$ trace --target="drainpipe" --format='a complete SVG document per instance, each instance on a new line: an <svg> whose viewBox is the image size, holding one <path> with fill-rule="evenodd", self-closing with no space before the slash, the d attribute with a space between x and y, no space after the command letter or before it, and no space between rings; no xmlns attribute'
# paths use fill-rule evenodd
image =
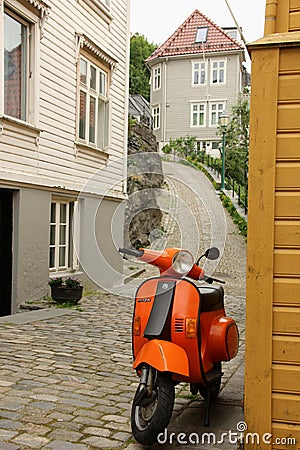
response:
<svg viewBox="0 0 300 450"><path fill-rule="evenodd" d="M265 19L264 36L266 36L270 34L274 34L276 31L276 24L277 14L278 0L267 0L266 5Z"/></svg>
<svg viewBox="0 0 300 450"><path fill-rule="evenodd" d="M164 113L163 128L163 140L165 146L166 140L166 136L167 118L167 69L168 57L166 57L164 64L164 110L163 115Z"/></svg>

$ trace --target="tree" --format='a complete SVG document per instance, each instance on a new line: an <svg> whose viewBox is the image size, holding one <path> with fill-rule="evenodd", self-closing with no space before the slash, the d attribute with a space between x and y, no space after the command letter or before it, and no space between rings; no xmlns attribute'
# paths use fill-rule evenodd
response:
<svg viewBox="0 0 300 450"><path fill-rule="evenodd" d="M145 64L145 60L152 54L157 47L157 45L148 42L145 36L135 33L130 40L130 59L129 90L130 94L140 94L148 100L150 99L150 87L149 85L150 73L148 69Z"/></svg>
<svg viewBox="0 0 300 450"><path fill-rule="evenodd" d="M225 173L240 184L246 186L247 184L248 162L249 134L250 107L248 95L240 93L236 105L233 106L230 120L226 128L226 146ZM220 131L222 134L222 130L220 127Z"/></svg>
<svg viewBox="0 0 300 450"><path fill-rule="evenodd" d="M170 139L169 143L165 145L162 149L164 153L168 154L172 153L180 157L185 158L188 156L193 156L195 147L196 138L193 136L185 136L187 137L182 137L175 139Z"/></svg>

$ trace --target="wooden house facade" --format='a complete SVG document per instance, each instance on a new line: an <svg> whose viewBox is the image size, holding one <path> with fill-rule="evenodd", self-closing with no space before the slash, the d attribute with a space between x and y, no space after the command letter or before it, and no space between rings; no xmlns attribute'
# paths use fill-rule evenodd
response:
<svg viewBox="0 0 300 450"><path fill-rule="evenodd" d="M117 252L115 242L122 243L122 225L117 237L112 238L111 221L118 206L124 198L124 160L127 144L128 64L129 59L128 0L0 0L0 249L5 268L6 289L1 298L0 315L6 315L16 311L19 304L25 300L38 298L47 294L47 277L67 274L84 275L97 284L113 283L122 269L122 261Z"/></svg>
<svg viewBox="0 0 300 450"><path fill-rule="evenodd" d="M252 77L250 132L248 246L247 279L246 361L245 376L245 420L248 426L247 433L257 433L245 440L245 448L258 449L300 449L300 149L300 0L266 0L265 37L249 45L252 62Z"/></svg>

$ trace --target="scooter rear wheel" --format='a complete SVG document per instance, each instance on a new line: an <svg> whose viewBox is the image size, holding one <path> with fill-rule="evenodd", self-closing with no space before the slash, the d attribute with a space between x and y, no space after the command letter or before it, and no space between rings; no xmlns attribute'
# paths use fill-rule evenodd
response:
<svg viewBox="0 0 300 450"><path fill-rule="evenodd" d="M137 390L133 402L131 413L131 423L133 435L137 442L143 445L151 445L157 442L157 436L168 426L172 413L174 404L175 392L174 385L171 376L158 373L156 381L153 387L153 392L152 396L141 401L137 401L140 399L140 385Z"/></svg>

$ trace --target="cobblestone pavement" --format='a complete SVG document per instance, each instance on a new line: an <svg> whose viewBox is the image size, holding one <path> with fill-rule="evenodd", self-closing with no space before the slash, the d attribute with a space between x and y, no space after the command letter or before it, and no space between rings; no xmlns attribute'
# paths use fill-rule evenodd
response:
<svg viewBox="0 0 300 450"><path fill-rule="evenodd" d="M43 311L18 314L0 320L0 450L27 450L31 449L72 450L118 449L138 450L143 448L132 440L129 420L130 414L130 404L138 381L131 367L131 319L133 300L127 297L100 291L82 298L78 309L70 310L53 309L45 316ZM242 381L243 377L242 368L244 336L245 262L246 244L226 214L227 238L224 252L220 263L216 269L218 277L226 279L225 287L227 311L238 321L241 337L240 353L236 359L226 364L223 385L227 385L221 395L219 403L222 407L218 429L232 426L224 423L231 413L225 408L236 408L241 416ZM175 190L194 212L196 218L200 211L198 201L191 194L190 188L195 181L196 189L208 190L213 198L217 195L202 173L189 168L175 167L171 164L163 166ZM192 424L199 431L204 409L204 401L191 396L187 385L179 385L173 417L170 424L170 430L186 430ZM199 232L202 247L207 239L205 224ZM174 244L178 238L179 227L175 225L172 231ZM189 179L189 184L180 182L178 170ZM181 447L175 443L176 448L196 448L185 445ZM217 404L215 414L219 415Z"/></svg>

